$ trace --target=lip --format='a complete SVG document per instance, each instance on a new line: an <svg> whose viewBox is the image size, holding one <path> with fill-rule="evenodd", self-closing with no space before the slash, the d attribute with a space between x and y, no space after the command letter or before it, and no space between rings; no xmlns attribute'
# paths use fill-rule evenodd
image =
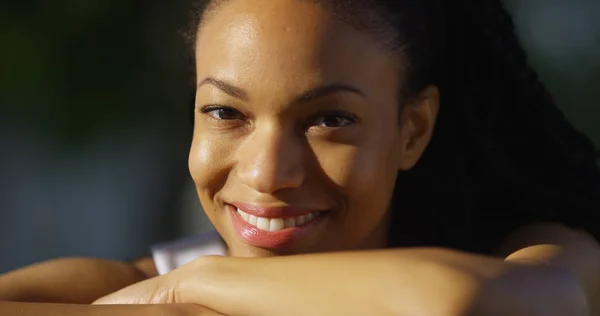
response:
<svg viewBox="0 0 600 316"><path fill-rule="evenodd" d="M273 232L261 230L245 221L241 218L237 212L236 205L229 204L226 206L229 211L234 229L244 242L252 246L260 248L276 250L281 250L291 246L313 232L323 220L326 215L321 214L320 216L309 223L298 227L293 227ZM265 212L260 215L255 215L258 213L248 213L253 215L267 218L271 215L270 217L285 217L272 215L278 208L263 209L270 212ZM310 213L305 210L304 213L298 213L298 216ZM286 212L287 217L296 216ZM289 210L289 208L284 208L284 210ZM246 211L240 207L240 209Z"/></svg>

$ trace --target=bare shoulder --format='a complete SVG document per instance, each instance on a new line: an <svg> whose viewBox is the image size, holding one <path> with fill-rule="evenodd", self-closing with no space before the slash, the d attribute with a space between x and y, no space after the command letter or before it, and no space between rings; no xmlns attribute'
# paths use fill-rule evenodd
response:
<svg viewBox="0 0 600 316"><path fill-rule="evenodd" d="M523 227L511 233L496 249L495 253L504 257L516 251L530 246L543 244L566 245L570 245L574 244L583 245L600 250L600 246L595 238L586 231L573 229L557 223L552 223L542 222Z"/></svg>
<svg viewBox="0 0 600 316"><path fill-rule="evenodd" d="M595 237L588 232L580 229L573 229L558 223L540 223L524 227L512 233L499 248L497 254L503 257L507 260L519 262L542 263L565 269L579 282L587 299L588 304L593 315L600 315L600 290L600 245Z"/></svg>

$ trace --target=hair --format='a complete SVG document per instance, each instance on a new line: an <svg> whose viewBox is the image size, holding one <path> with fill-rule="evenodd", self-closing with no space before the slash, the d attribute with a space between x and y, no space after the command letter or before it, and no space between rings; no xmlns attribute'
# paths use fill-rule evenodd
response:
<svg viewBox="0 0 600 316"><path fill-rule="evenodd" d="M335 17L377 37L383 47L403 57L404 66L399 105L429 85L437 85L441 94L440 112L432 140L416 166L408 171L399 172L392 202L393 209L389 241L389 246L431 245L452 247L469 251L488 253L511 231L528 223L554 221L576 228L585 228L598 238L600 225L590 226L594 213L600 210L600 173L593 144L568 122L530 66L515 33L512 19L499 0L310 0L331 6ZM198 0L189 35L192 45L204 18L208 18L223 3L231 0Z"/></svg>

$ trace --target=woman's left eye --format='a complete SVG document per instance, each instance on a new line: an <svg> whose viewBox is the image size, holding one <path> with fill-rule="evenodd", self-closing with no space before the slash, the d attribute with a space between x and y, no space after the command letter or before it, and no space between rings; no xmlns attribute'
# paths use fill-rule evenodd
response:
<svg viewBox="0 0 600 316"><path fill-rule="evenodd" d="M243 114L237 110L233 108L225 106L207 106L200 111L206 114L215 119L220 120L226 121L231 120L243 120Z"/></svg>
<svg viewBox="0 0 600 316"><path fill-rule="evenodd" d="M350 125L355 123L356 119L351 115L345 112L339 112L335 111L337 112L325 113L320 115L313 120L311 124L312 126L327 127L331 128L342 127Z"/></svg>

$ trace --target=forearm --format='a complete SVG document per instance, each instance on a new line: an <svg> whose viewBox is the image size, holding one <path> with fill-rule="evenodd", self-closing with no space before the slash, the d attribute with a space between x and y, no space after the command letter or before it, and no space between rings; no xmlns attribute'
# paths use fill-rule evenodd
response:
<svg viewBox="0 0 600 316"><path fill-rule="evenodd" d="M67 258L54 260L37 264L14 271L0 276L0 300L9 301L20 301L87 304L102 296L144 279L144 275L130 264L106 260L78 258Z"/></svg>
<svg viewBox="0 0 600 316"><path fill-rule="evenodd" d="M0 302L0 315L31 316L37 316L41 315L48 316L144 316L213 316L222 315L210 310L196 305L188 304L148 305L113 305L101 306L79 305L53 304L32 303Z"/></svg>
<svg viewBox="0 0 600 316"><path fill-rule="evenodd" d="M481 278L497 276L502 273L501 260L476 256L440 249L400 249L380 251L322 254L256 259L216 258L203 262L204 267L198 267L198 271L208 271L206 281L193 284L196 289L180 288L180 294L195 293L195 298L182 297L181 301L195 301L229 315L251 315L264 316L285 314L290 315L441 315L448 311L458 315L473 304L479 285L473 277L472 270L478 270Z"/></svg>
<svg viewBox="0 0 600 316"><path fill-rule="evenodd" d="M265 316L286 314L291 315L459 315L484 312L484 315L582 315L572 311L581 311L572 302L568 292L574 287L565 286L566 275L542 268L538 269L527 265L507 263L500 259L435 248L414 248L379 251L309 255L256 259L214 258L212 263L204 263L203 269L210 271L203 283L199 282L189 285L196 288L180 288L181 301L194 301L229 315L250 315ZM545 309L547 300L553 302L551 311ZM193 293L194 297L185 297L186 293ZM552 283L561 285L552 288Z"/></svg>

